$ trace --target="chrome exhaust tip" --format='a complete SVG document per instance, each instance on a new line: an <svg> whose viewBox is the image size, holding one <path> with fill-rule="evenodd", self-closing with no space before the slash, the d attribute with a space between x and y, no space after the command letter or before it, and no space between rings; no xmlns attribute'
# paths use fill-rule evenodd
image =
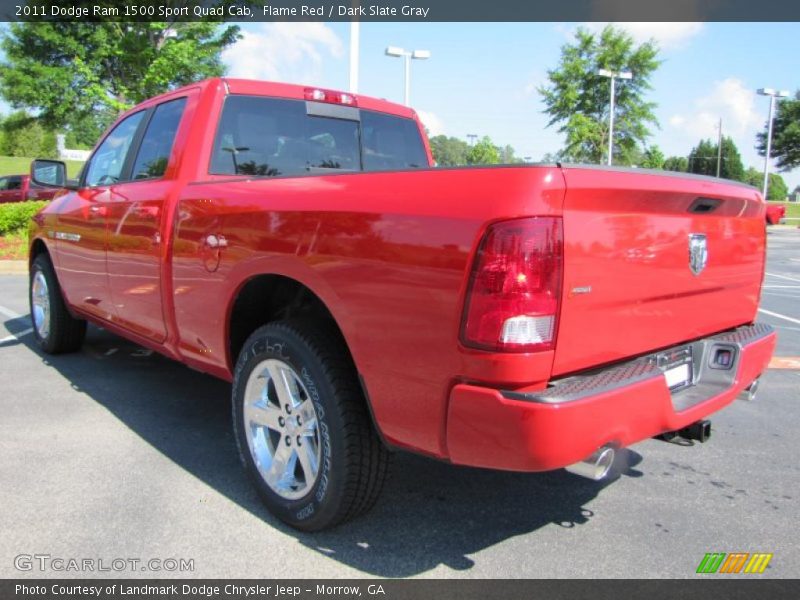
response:
<svg viewBox="0 0 800 600"><path fill-rule="evenodd" d="M614 461L615 451L613 447L609 446L603 446L597 450L591 455L583 460L564 468L569 472L595 481L603 480L608 474Z"/></svg>
<svg viewBox="0 0 800 600"><path fill-rule="evenodd" d="M739 398L745 400L752 401L756 400L757 394L758 389L760 385L760 378L757 378L746 388L741 392Z"/></svg>

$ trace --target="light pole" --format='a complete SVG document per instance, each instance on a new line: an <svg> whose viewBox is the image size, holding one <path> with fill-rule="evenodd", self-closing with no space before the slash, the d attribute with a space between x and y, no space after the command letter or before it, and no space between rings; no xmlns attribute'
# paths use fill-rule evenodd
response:
<svg viewBox="0 0 800 600"><path fill-rule="evenodd" d="M607 164L612 166L613 146L614 113L615 103L615 79L629 80L632 79L632 73L628 71L624 71L616 72L605 69L600 69L597 73L601 76L610 78L610 104L609 127L608 154Z"/></svg>
<svg viewBox="0 0 800 600"><path fill-rule="evenodd" d="M475 143L477 138L477 134L466 134L467 139L468 138L470 146L474 146Z"/></svg>
<svg viewBox="0 0 800 600"><path fill-rule="evenodd" d="M359 73L359 52L360 30L360 22L355 20L350 23L350 41L349 64L349 91L354 94L358 93Z"/></svg>
<svg viewBox="0 0 800 600"><path fill-rule="evenodd" d="M764 176L762 190L762 195L766 201L767 196L768 186L769 164L771 148L771 142L774 114L775 99L789 96L789 91L780 91L770 88L761 88L757 90L758 95L770 96L770 102L766 148L764 167Z"/></svg>
<svg viewBox="0 0 800 600"><path fill-rule="evenodd" d="M385 53L387 56L398 57L404 57L405 74L404 79L404 104L408 107L410 104L410 61L413 59L422 60L429 59L431 55L430 51L426 50L420 50L408 51L398 47L390 46L386 48Z"/></svg>

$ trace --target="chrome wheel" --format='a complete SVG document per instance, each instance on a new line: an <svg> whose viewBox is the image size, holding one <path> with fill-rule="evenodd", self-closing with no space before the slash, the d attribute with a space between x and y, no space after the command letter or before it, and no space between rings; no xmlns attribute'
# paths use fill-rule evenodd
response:
<svg viewBox="0 0 800 600"><path fill-rule="evenodd" d="M46 339L50 331L51 313L50 300L47 282L44 275L41 271L37 271L34 276L31 291L31 295L32 315L35 329L38 335L41 339Z"/></svg>
<svg viewBox="0 0 800 600"><path fill-rule="evenodd" d="M320 461L320 442L317 415L312 401L303 383L294 369L284 361L269 358L259 363L251 373L247 382L244 395L243 415L245 431L250 452L261 477L276 494L287 500L296 500L308 494L317 479Z"/></svg>

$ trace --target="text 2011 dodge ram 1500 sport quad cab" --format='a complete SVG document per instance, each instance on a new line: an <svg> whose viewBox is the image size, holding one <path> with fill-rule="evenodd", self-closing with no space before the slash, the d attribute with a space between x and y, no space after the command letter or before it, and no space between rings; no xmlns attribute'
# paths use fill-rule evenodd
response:
<svg viewBox="0 0 800 600"><path fill-rule="evenodd" d="M31 224L30 300L36 340L48 354L79 349L88 320L192 367L232 381L233 425L242 460L269 510L297 528L316 531L362 513L374 503L386 474L389 448L406 449L462 465L538 472L566 467L595 479L605 475L617 449L657 435L708 436L706 417L755 385L772 355L776 336L768 326L755 323L765 262L765 204L756 189L714 179L564 165L435 169L423 130L413 110L380 100L314 88L215 78L154 98L125 113L99 142L76 184L67 183L62 163L36 160L31 170L38 182L67 187Z"/></svg>

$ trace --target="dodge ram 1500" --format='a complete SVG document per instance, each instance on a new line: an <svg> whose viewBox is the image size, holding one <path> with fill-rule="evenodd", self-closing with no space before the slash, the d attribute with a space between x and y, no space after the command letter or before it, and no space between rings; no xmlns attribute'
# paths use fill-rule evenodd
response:
<svg viewBox="0 0 800 600"><path fill-rule="evenodd" d="M100 140L76 183L66 181L63 163L35 160L31 173L38 183L64 188L33 220L30 239L30 306L36 340L45 353L78 351L89 321L190 366L232 382L232 420L241 460L270 511L303 530L319 530L363 513L373 505L384 481L391 449L405 449L461 465L532 472L564 468L597 480L609 472L616 450L652 437L677 435L702 441L711 433L706 417L754 389L774 350L775 335L769 326L755 323L765 265L765 203L756 189L716 179L647 171L554 164L435 169L424 131L412 109L369 97L316 88L232 79L210 79L154 98L124 113Z"/></svg>

